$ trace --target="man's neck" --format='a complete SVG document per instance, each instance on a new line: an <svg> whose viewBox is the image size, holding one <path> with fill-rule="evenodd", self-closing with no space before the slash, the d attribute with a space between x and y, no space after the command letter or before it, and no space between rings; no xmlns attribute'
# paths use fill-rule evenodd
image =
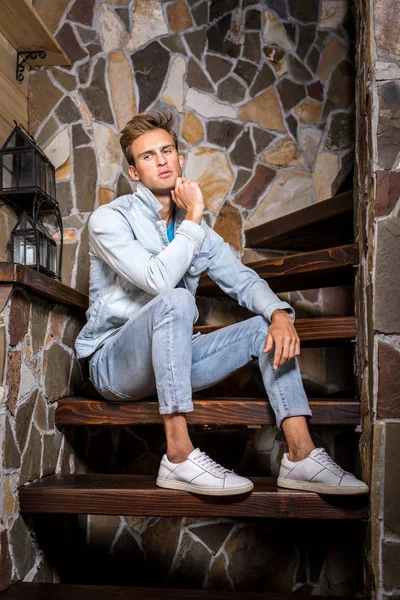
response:
<svg viewBox="0 0 400 600"><path fill-rule="evenodd" d="M162 209L160 209L159 214L161 219L166 221L167 226L169 225L174 213L174 202L173 202L170 194L165 195L156 195L157 200L162 204Z"/></svg>

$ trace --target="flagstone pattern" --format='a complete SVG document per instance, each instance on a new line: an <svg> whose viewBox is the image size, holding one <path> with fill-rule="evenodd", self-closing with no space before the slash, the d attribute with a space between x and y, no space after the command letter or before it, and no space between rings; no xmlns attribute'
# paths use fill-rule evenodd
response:
<svg viewBox="0 0 400 600"><path fill-rule="evenodd" d="M137 112L153 108L170 109L176 118L180 146L187 163L186 174L200 181L206 200L205 218L244 261L261 259L264 255L243 248L244 230L333 195L351 168L353 97L352 43L348 34L349 1L243 0L32 0L35 7L71 57L72 68L38 69L30 73L30 130L57 168L57 195L64 223L63 283L88 292L88 218L94 209L133 189L117 138L126 121ZM237 519L150 518L85 515L77 519L87 542L77 561L73 551L68 556L70 573L81 573L80 581L116 584L185 586L193 588L333 595L362 595L362 566L358 554L360 531L359 523L325 523L322 537L320 523L252 523ZM88 393L72 348L83 318L22 293L13 294L0 317L0 394L8 410L1 413L5 431L4 474L0 498L1 513L0 550L5 559L0 579L0 589L26 577L34 581L53 581L53 571L18 512L18 485L47 474L91 471L156 474L165 442L152 428L75 428L69 439L54 428L54 401L66 394ZM285 447L282 432L269 426L254 430L193 428L193 440L216 459L243 474L275 476ZM306 391L315 396L346 390L353 378L351 349L333 360L332 349L309 348L299 357ZM348 313L351 290L342 288L342 295L332 288L282 294L294 306L298 317ZM358 435L334 427L313 429L315 444L324 446L345 468L353 469ZM246 318L245 311L231 300L199 298L200 324L227 324ZM235 394L239 397L264 395L260 373L253 363L218 386L217 395Z"/></svg>
<svg viewBox="0 0 400 600"><path fill-rule="evenodd" d="M352 167L349 151L353 145L354 83L353 55L348 0L317 0L302 3L286 0L261 2L245 0L81 0L70 3L48 0L33 0L33 4L68 53L73 64L71 68L39 69L30 73L30 130L56 165L58 190L64 220L71 214L82 213L82 223L96 207L132 189L118 141L119 133L128 119L138 112L153 108L170 109L175 116L181 148L188 163L186 175L202 180L206 197L206 218L231 244L239 257L243 252L243 230L334 195ZM81 274L82 265L77 269L78 252L72 250L70 240L66 239L65 281L84 292L88 291L88 273Z"/></svg>
<svg viewBox="0 0 400 600"><path fill-rule="evenodd" d="M83 313L46 301L33 294L14 288L0 310L0 398L1 402L0 419L1 442L0 449L0 541L2 566L0 574L0 592L13 583L23 580L31 570L34 580L53 581L53 573L30 528L19 513L18 486L68 467L70 460L74 460L67 438L55 427L55 400L70 394L87 393L87 388L73 348L76 336L85 321ZM69 246L76 246L77 230L71 227L64 231Z"/></svg>

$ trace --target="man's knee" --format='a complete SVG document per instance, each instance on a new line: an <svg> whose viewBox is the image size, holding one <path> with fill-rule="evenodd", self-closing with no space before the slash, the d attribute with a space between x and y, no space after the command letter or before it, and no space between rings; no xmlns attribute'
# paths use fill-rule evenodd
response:
<svg viewBox="0 0 400 600"><path fill-rule="evenodd" d="M194 297L187 289L183 288L170 288L172 289L167 289L158 296L163 298L168 306L179 313L183 315L189 315L192 317L196 310L196 306Z"/></svg>

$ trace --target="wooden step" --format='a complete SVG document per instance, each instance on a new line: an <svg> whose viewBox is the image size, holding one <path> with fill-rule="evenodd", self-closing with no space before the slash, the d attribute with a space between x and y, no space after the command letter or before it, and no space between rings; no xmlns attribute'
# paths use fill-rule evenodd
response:
<svg viewBox="0 0 400 600"><path fill-rule="evenodd" d="M281 292L301 290L350 284L354 283L355 269L358 263L358 244L353 244L304 253L283 256L248 264L261 278L267 281L273 291L277 293ZM200 296L222 295L223 291L207 275L202 275L195 295Z"/></svg>
<svg viewBox="0 0 400 600"><path fill-rule="evenodd" d="M55 417L57 426L78 425L119 425L162 424L162 417L159 413L159 405L157 401L151 400L147 401L111 402L99 399L89 399L81 397L69 397L59 401ZM186 414L188 424L206 425L210 424L221 425L268 425L275 424L275 417L269 402L259 398L252 399L240 398L208 398L203 399L193 399L194 411ZM313 399L308 402L314 415L310 421L310 425L358 425L360 421L360 403L354 400L344 399Z"/></svg>
<svg viewBox="0 0 400 600"><path fill-rule="evenodd" d="M323 345L323 343L347 341L355 340L356 334L356 318L353 316L345 316L343 317L331 317L300 319L296 319L295 326L303 346ZM208 326L198 326L194 327L194 332L209 333L225 326Z"/></svg>
<svg viewBox="0 0 400 600"><path fill-rule="evenodd" d="M21 513L64 514L92 514L146 516L238 517L322 519L364 519L367 515L368 496L324 496L309 492L294 491L277 487L275 478L251 478L255 485L253 493L232 497L224 497L200 496L181 491L164 489L156 486L154 477L141 475L99 474L78 474L66 475L56 474L26 485L18 489Z"/></svg>
<svg viewBox="0 0 400 600"><path fill-rule="evenodd" d="M277 249L302 252L352 243L354 239L353 226L353 189L326 200L318 202L302 209L255 227L246 231L246 247L251 248Z"/></svg>
<svg viewBox="0 0 400 600"><path fill-rule="evenodd" d="M13 586L1 596L5 600L160 600L259 600L289 600L294 597L289 594L246 592L212 591L166 588L140 588L125 586L107 586L35 583L22 582ZM327 600L327 597L317 596L312 596L313 600ZM338 597L337 600L350 600L350 598ZM304 596L296 595L297 599Z"/></svg>

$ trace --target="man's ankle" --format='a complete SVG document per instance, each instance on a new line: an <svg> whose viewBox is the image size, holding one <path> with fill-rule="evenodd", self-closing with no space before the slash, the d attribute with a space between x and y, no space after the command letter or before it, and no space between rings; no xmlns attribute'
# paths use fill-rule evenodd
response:
<svg viewBox="0 0 400 600"><path fill-rule="evenodd" d="M175 463L181 463L185 461L194 449L194 447L191 447L191 449L189 448L182 449L170 451L167 450L167 457L170 462Z"/></svg>
<svg viewBox="0 0 400 600"><path fill-rule="evenodd" d="M309 456L309 455L315 448L315 446L311 446L313 447L308 447L300 449L293 450L289 449L289 460L292 462L298 462L304 459Z"/></svg>

